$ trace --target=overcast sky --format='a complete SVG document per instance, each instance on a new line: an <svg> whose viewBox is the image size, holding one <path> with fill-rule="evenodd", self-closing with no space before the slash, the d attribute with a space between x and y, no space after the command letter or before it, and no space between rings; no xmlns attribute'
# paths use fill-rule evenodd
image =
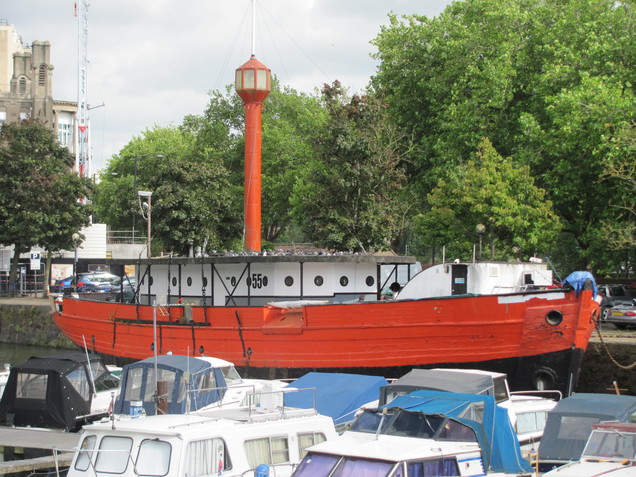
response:
<svg viewBox="0 0 636 477"><path fill-rule="evenodd" d="M249 59L252 47L251 0L91 0L88 11L88 98L91 129L93 172L106 166L108 160L135 136L155 126L179 125L185 115L202 113L209 100L208 91L222 90L234 80L234 70ZM379 34L381 25L388 23L388 13L438 15L452 0L257 0L256 5L256 57L273 71L282 83L300 91L310 92L337 79L353 91L362 90L376 70L376 62L369 56L375 49L369 42ZM0 10L0 17L15 27L23 42L29 45L34 41L50 41L53 67L53 97L57 100L77 101L78 21L74 14L75 0L5 0Z"/></svg>

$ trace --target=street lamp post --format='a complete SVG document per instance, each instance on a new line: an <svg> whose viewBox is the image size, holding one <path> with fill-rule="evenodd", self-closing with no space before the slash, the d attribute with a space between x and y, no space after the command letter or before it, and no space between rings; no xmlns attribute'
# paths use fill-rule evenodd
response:
<svg viewBox="0 0 636 477"><path fill-rule="evenodd" d="M77 232L72 234L72 239L74 247L73 275L74 289L76 292L77 290L77 275L78 253L78 246L80 238L80 236Z"/></svg>
<svg viewBox="0 0 636 477"><path fill-rule="evenodd" d="M135 155L134 167L133 188L133 196L136 201L137 195L137 185L138 163L140 158L146 158L151 157L162 158L165 156L162 154L153 154L149 155ZM132 243L135 243L136 214L133 214L132 221Z"/></svg>
<svg viewBox="0 0 636 477"><path fill-rule="evenodd" d="M482 242L483 234L485 233L486 229L485 225L480 223L476 225L476 233L478 234L479 238L479 251L478 260L481 260L482 252Z"/></svg>
<svg viewBox="0 0 636 477"><path fill-rule="evenodd" d="M151 258L151 203L152 191L144 191L140 190L137 194L141 197L147 197L147 208L148 206L147 215L147 258Z"/></svg>

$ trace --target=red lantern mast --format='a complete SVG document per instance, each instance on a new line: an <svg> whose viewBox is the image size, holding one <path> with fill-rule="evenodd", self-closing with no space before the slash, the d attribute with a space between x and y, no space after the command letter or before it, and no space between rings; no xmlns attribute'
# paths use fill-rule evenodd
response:
<svg viewBox="0 0 636 477"><path fill-rule="evenodd" d="M261 154L262 132L262 110L263 102L271 90L271 70L255 58L254 49L254 27L253 25L252 42L252 54L250 60L237 69L235 73L235 90L244 101L245 115L245 155L244 200L245 250L261 251Z"/></svg>

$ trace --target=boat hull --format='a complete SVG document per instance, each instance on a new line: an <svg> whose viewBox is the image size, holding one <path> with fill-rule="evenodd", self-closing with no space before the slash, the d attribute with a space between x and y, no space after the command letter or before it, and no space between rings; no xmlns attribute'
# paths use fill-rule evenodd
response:
<svg viewBox="0 0 636 477"><path fill-rule="evenodd" d="M55 322L65 335L80 346L85 342L99 354L132 359L143 359L153 354L155 339L159 355L166 353L215 356L232 362L250 377L297 377L310 370L352 372L398 377L401 370L407 371L414 367L452 366L459 367L478 367L507 373L513 389L544 387L569 394L574 389L582 356L597 320L599 307L591 290L574 291L565 289L503 295L471 296L466 295L402 301L398 300L341 304L305 305L297 308L261 307L211 307L187 306L155 307L83 300L65 297L60 310L54 313Z"/></svg>

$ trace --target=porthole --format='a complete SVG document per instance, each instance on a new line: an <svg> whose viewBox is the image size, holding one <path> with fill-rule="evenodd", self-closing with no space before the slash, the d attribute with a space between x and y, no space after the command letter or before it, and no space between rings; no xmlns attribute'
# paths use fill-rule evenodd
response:
<svg viewBox="0 0 636 477"><path fill-rule="evenodd" d="M294 283L294 280L292 276L287 276L286 278L285 276L284 282L287 287L291 287Z"/></svg>
<svg viewBox="0 0 636 477"><path fill-rule="evenodd" d="M347 277L346 276L342 276L341 278L340 276L340 284L342 287L346 287L348 285L349 281Z"/></svg>
<svg viewBox="0 0 636 477"><path fill-rule="evenodd" d="M192 286L192 284L193 282L191 277L188 277L186 282L188 287Z"/></svg>
<svg viewBox="0 0 636 477"><path fill-rule="evenodd" d="M171 281L172 285L176 287L178 282L177 283L177 278L175 277L173 277Z"/></svg>
<svg viewBox="0 0 636 477"><path fill-rule="evenodd" d="M324 281L323 277L319 275L314 278L314 284L319 287L323 285Z"/></svg>
<svg viewBox="0 0 636 477"><path fill-rule="evenodd" d="M367 276L366 280L366 284L369 288L370 287L374 286L375 282L375 280L373 276Z"/></svg>
<svg viewBox="0 0 636 477"><path fill-rule="evenodd" d="M546 314L546 322L552 326L556 326L561 324L563 320L563 316L561 312L557 310L552 310Z"/></svg>
<svg viewBox="0 0 636 477"><path fill-rule="evenodd" d="M203 287L207 287L208 283L208 281L207 277L203 277L202 284L203 282Z"/></svg>
<svg viewBox="0 0 636 477"><path fill-rule="evenodd" d="M154 282L154 280L152 276L150 276L149 281L149 285L152 286Z"/></svg>
<svg viewBox="0 0 636 477"><path fill-rule="evenodd" d="M233 275L230 280L230 283L232 287L236 287L236 279Z"/></svg>

